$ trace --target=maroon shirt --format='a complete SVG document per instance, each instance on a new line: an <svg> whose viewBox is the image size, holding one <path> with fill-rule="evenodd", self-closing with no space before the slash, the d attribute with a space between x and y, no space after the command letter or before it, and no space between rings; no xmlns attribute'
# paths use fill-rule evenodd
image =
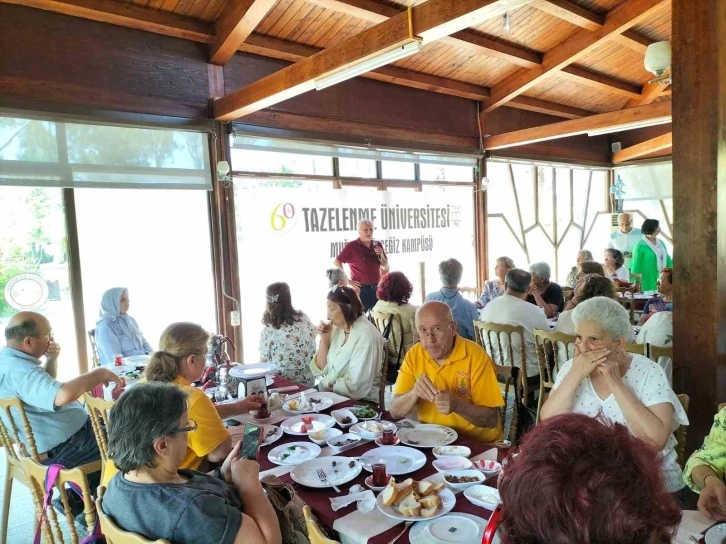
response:
<svg viewBox="0 0 726 544"><path fill-rule="evenodd" d="M374 250L374 245L369 248L364 245L359 238L355 240L347 243L337 257L338 262L349 264L351 271L351 279L365 285L371 285L378 284L380 280L380 268L381 264ZM379 241L373 243L383 248Z"/></svg>

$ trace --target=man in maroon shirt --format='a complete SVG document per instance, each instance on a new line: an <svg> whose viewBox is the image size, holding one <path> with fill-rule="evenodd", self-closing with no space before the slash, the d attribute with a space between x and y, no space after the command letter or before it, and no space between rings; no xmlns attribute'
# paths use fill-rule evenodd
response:
<svg viewBox="0 0 726 544"><path fill-rule="evenodd" d="M350 266L350 276L351 283L360 289L360 296L365 312L369 310L377 303L376 291L381 275L381 271L388 272L388 259L381 243L373 241L373 222L363 219L359 224L359 238L347 243L334 261L335 267L342 268L344 262Z"/></svg>

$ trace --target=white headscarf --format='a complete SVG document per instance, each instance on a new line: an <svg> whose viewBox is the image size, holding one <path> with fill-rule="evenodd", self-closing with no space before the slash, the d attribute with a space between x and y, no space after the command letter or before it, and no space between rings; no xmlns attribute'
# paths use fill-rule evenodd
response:
<svg viewBox="0 0 726 544"><path fill-rule="evenodd" d="M113 322L124 322L131 333L131 337L136 349L144 350L144 340L142 335L135 320L127 314L121 314L121 298L124 293L128 296L128 289L119 287L109 289L103 294L101 303L100 318L97 322L97 325L104 321Z"/></svg>

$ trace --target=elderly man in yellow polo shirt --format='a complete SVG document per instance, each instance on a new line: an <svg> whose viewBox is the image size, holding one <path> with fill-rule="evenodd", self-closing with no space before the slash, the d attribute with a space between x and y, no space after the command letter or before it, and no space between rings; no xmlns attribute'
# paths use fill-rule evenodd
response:
<svg viewBox="0 0 726 544"><path fill-rule="evenodd" d="M416 409L419 420L424 423L433 423L448 426L463 434L487 443L492 443L503 438L498 408L504 404L492 362L484 349L475 342L465 339L457 334L457 324L448 306L444 302L430 301L420 307L416 314L416 325L420 339L406 354L395 385L390 413L394 418L403 417Z"/></svg>

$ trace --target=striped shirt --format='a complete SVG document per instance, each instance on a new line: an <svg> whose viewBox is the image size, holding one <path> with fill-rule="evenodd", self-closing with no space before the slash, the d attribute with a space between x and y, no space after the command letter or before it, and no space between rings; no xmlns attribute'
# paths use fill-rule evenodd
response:
<svg viewBox="0 0 726 544"><path fill-rule="evenodd" d="M56 394L63 384L57 381L47 373L41 365L41 361L33 356L9 347L1 347L0 352L0 398L18 397L22 402L32 430L38 453L42 454L66 441L83 427L88 418L84 409L78 401L59 407L54 406ZM19 431L21 440L27 444L20 419L14 412L13 418Z"/></svg>

